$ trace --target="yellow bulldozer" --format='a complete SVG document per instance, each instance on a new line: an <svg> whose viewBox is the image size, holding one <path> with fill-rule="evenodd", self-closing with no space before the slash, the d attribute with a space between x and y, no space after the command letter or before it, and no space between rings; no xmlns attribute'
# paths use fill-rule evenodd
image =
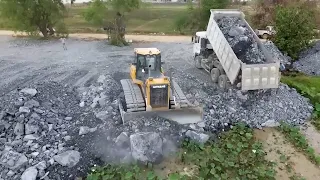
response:
<svg viewBox="0 0 320 180"><path fill-rule="evenodd" d="M156 48L134 48L134 60L130 67L130 75L131 79L121 79L121 83L124 95L119 104L120 111L123 122L124 123L133 118L139 116L143 116L154 115L177 122L180 124L196 123L202 121L203 115L203 108L195 106L190 103L176 82L172 78L170 72L170 77L165 76L162 65L165 63L161 61L161 52Z"/></svg>

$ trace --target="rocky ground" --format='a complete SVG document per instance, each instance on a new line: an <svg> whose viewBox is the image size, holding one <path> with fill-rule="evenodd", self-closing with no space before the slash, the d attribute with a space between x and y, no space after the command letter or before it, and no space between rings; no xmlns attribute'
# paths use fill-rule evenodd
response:
<svg viewBox="0 0 320 180"><path fill-rule="evenodd" d="M105 41L84 41L67 39L68 50L64 51L59 41L42 41L16 39L5 37L0 37L0 60L1 64L0 71L1 78L0 85L1 98L0 111L0 179L18 179L21 175L23 180L42 179L73 179L78 176L83 176L93 164L128 162L133 160L157 162L167 155L175 151L181 140L185 135L202 143L208 140L209 136L230 128L233 123L242 121L253 127L276 126L282 119L292 124L302 124L310 117L313 108L306 98L302 97L295 90L281 84L280 89L244 94L234 89L224 93L212 83L208 74L193 67L192 52L192 44L186 43L142 43L122 48L109 46ZM133 53L133 47L158 47L162 52L162 58L166 63L164 69L174 71L173 76L191 102L204 106L204 121L197 124L187 125L180 125L158 117L146 118L142 117L133 119L128 124L122 124L118 109L118 97L121 93L119 79L128 78L129 67Z"/></svg>
<svg viewBox="0 0 320 180"><path fill-rule="evenodd" d="M289 67L290 65L291 59L292 61L291 57L288 56L283 54L272 41L266 41L262 42L267 50L269 51L271 56L275 59L281 60L280 61L285 67Z"/></svg>
<svg viewBox="0 0 320 180"><path fill-rule="evenodd" d="M231 47L239 59L243 62L247 64L253 64L262 63L266 62L266 58L263 53L261 49L254 38L254 33L250 31L246 25L246 23L239 18L237 17L222 17L217 20L218 25L220 28L225 37L231 46Z"/></svg>
<svg viewBox="0 0 320 180"><path fill-rule="evenodd" d="M319 76L320 74L320 41L318 41L313 45L314 46L310 48L301 53L299 59L295 62L293 63L293 67L299 71L300 71L309 75L315 75Z"/></svg>

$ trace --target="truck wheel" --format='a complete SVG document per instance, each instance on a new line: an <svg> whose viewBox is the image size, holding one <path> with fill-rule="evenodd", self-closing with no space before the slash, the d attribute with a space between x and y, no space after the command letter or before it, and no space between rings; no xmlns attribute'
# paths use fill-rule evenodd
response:
<svg viewBox="0 0 320 180"><path fill-rule="evenodd" d="M201 56L196 56L194 59L195 67L199 69L202 69L201 62L202 59Z"/></svg>
<svg viewBox="0 0 320 180"><path fill-rule="evenodd" d="M268 39L269 35L265 33L265 34L262 35L263 40L264 39Z"/></svg>
<svg viewBox="0 0 320 180"><path fill-rule="evenodd" d="M220 75L220 72L218 68L213 68L211 71L211 78L214 83L217 83Z"/></svg>
<svg viewBox="0 0 320 180"><path fill-rule="evenodd" d="M228 79L226 75L222 74L224 75L220 75L218 81L219 87L224 90L225 88L226 90L227 84Z"/></svg>

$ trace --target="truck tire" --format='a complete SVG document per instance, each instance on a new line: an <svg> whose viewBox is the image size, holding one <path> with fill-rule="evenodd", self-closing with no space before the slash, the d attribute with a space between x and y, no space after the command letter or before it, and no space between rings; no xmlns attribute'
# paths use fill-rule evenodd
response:
<svg viewBox="0 0 320 180"><path fill-rule="evenodd" d="M213 68L211 71L210 76L211 74L211 78L214 83L217 83L220 75L220 72L218 68Z"/></svg>
<svg viewBox="0 0 320 180"><path fill-rule="evenodd" d="M222 74L224 75L220 75L218 80L218 84L221 89L225 90L227 87L227 83L228 79L226 75Z"/></svg>
<svg viewBox="0 0 320 180"><path fill-rule="evenodd" d="M195 56L194 60L195 66L196 68L201 69L202 69L201 63L202 57L200 56Z"/></svg>
<svg viewBox="0 0 320 180"><path fill-rule="evenodd" d="M268 39L269 37L269 35L265 33L265 34L262 35L263 40L264 39Z"/></svg>

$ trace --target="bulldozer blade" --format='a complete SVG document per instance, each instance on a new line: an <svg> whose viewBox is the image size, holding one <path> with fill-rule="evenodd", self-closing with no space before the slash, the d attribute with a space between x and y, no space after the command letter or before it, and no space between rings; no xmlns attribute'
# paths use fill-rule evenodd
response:
<svg viewBox="0 0 320 180"><path fill-rule="evenodd" d="M129 112L125 112L120 102L119 109L120 107L120 113L122 118L123 124L137 117L147 117L158 116L169 120L174 121L180 124L189 124L201 122L203 119L203 109L200 107L190 107L178 109L172 109L157 111L149 111Z"/></svg>
<svg viewBox="0 0 320 180"><path fill-rule="evenodd" d="M191 107L189 108L174 109L167 111L157 111L157 115L160 117L170 120L174 121L180 124L189 124L201 122L203 119L203 112L202 108L198 107Z"/></svg>

